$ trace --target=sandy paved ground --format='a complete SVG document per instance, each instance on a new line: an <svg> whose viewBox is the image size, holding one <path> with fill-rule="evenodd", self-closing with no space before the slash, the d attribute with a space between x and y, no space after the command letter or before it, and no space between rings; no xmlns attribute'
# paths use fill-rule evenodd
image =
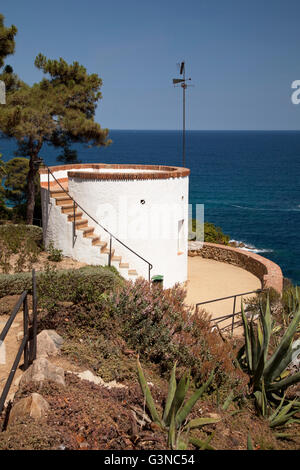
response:
<svg viewBox="0 0 300 470"><path fill-rule="evenodd" d="M241 268L225 263L220 262L213 260L197 257L188 257L188 272L187 295L186 299L188 304L195 305L196 303L246 292L261 288L261 282L256 276ZM233 299L229 299L204 305L203 308L211 314L213 318L233 313ZM239 297L236 304L236 311L240 311L241 302ZM223 322L219 327L226 325Z"/></svg>
<svg viewBox="0 0 300 470"><path fill-rule="evenodd" d="M23 336L21 332L23 332L23 313L21 309L15 319L7 335L4 343L5 345L5 353L3 353L3 348L0 355L0 394L2 393L5 383L9 374L22 340ZM8 395L7 401L12 398L17 389L17 380L23 374L21 369L23 362L23 354L15 374L13 382ZM8 315L0 315L0 333L9 317ZM21 336L17 337L19 333Z"/></svg>

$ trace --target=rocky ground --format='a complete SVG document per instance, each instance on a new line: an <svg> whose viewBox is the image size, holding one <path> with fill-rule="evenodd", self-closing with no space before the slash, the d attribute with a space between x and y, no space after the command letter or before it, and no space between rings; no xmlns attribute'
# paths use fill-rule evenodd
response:
<svg viewBox="0 0 300 470"><path fill-rule="evenodd" d="M0 426L5 429L1 434L0 449L68 450L118 450L167 449L167 436L158 426L151 421L147 413L142 392L136 379L107 383L91 371L84 368L80 363L61 353L63 339L52 330L43 330L38 337L38 356L33 365L17 379L16 390L9 416L2 415ZM209 424L194 432L194 436L204 440L209 436L213 436L210 444L216 449L245 450L247 446L247 437L250 432L255 449L299 449L300 444L299 433L300 428L293 427L292 437L282 439L278 439L265 420L258 417L254 409L249 405L243 409L236 409L233 405L226 411L207 395L197 404L190 417L211 417L219 421L214 424ZM157 407L162 410L167 393L168 382L160 378L155 367L142 364ZM129 360L136 364L136 358L133 354ZM190 444L189 449L195 448Z"/></svg>

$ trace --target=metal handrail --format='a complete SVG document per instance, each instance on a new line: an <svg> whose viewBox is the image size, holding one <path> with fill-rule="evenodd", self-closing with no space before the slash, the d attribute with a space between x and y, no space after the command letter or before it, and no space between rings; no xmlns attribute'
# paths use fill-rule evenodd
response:
<svg viewBox="0 0 300 470"><path fill-rule="evenodd" d="M230 318L232 318L231 329L231 334L233 334L234 325L238 323L234 321L234 318L242 313L241 311L239 312L235 312L236 302L236 298L239 297L255 293L257 294L262 292L265 290L263 289L258 289L252 291L236 294L233 295L220 298L214 299L207 301L196 303L196 311L198 310L198 306L210 303L216 302L233 298L234 299L233 308L233 313L228 315L226 315L211 319L211 322L215 322L217 327L219 322L220 323ZM226 326L220 330L224 329L229 327Z"/></svg>
<svg viewBox="0 0 300 470"><path fill-rule="evenodd" d="M37 342L37 296L36 283L35 270L32 270L32 298L33 304L32 325L29 329L28 295L28 290L23 291L16 303L7 322L6 323L0 335L0 345L5 344L4 341L12 324L23 303L23 327L24 337L18 350L14 361L0 397L0 416L4 408L6 399L22 355L24 352L24 369L25 371L36 358Z"/></svg>
<svg viewBox="0 0 300 470"><path fill-rule="evenodd" d="M148 264L148 279L150 283L150 272L153 267L151 263L141 256L111 233L108 229L104 227L87 212L83 207L79 205L76 201L65 189L56 178L48 166L44 164L48 171L48 201L50 198L50 180L49 175L51 174L54 179L60 187L72 200L74 204L75 209L75 205L81 209L91 220L99 226L107 233L109 234L110 238L110 244L109 263L109 267L111 263L112 245L112 238L138 257L143 261ZM73 227L73 240L75 235L75 218L74 216Z"/></svg>

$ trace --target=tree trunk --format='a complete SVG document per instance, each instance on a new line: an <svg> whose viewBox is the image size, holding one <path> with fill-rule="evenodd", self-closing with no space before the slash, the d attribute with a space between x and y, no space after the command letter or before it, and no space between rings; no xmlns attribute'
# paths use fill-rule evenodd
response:
<svg viewBox="0 0 300 470"><path fill-rule="evenodd" d="M29 170L27 178L27 203L26 222L29 226L33 224L33 219L35 204L35 177L37 173L38 169L34 167L35 156L31 156L30 158L29 165Z"/></svg>

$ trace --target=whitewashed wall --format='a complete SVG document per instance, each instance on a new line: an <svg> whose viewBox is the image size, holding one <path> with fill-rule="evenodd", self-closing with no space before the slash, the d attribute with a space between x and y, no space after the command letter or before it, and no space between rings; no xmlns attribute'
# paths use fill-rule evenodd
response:
<svg viewBox="0 0 300 470"><path fill-rule="evenodd" d="M151 276L158 274L164 275L164 287L169 287L187 280L187 264L188 204L188 177L183 177L163 179L119 180L85 179L74 177L69 177L69 192L79 204L95 219L114 234L118 238L153 265ZM55 246L63 250L63 254L91 264L108 264L108 255L100 254L99 247L92 246L91 239L84 239L81 231L77 231L77 238L74 248L72 244L72 224L67 221L67 215L61 213L60 207L55 205L55 200L51 198L52 205L47 208L47 190L42 188L44 238L47 245L52 239ZM138 273L148 279L148 265L116 241L112 241L116 255L122 256L122 262L128 262L131 269L136 269ZM89 226L95 227L95 234L99 235L102 240L109 241L108 235L90 219ZM184 220L183 226L184 240L179 243L178 236L178 224L180 220ZM67 177L60 172L56 172L60 178ZM183 252L178 255L179 247ZM126 270L122 270L121 274L125 274Z"/></svg>

